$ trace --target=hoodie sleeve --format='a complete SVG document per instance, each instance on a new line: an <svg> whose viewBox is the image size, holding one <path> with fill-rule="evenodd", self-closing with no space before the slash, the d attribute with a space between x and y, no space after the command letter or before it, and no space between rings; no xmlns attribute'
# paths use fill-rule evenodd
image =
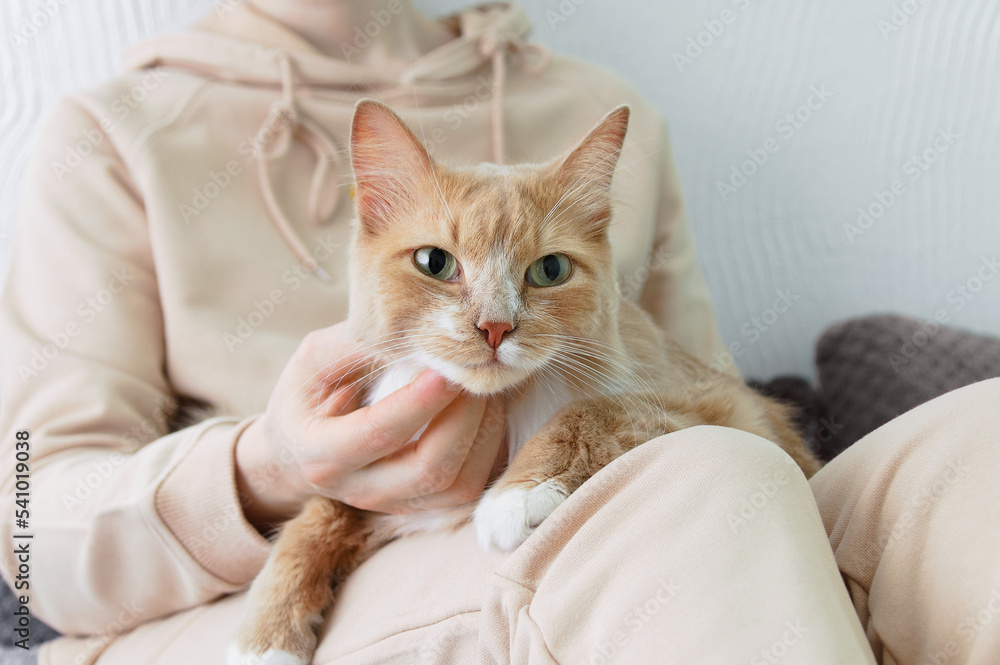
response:
<svg viewBox="0 0 1000 665"><path fill-rule="evenodd" d="M69 634L113 633L141 622L199 604L246 585L264 564L269 543L244 519L235 485L234 443L250 420L216 418L169 435L165 420L175 401L165 370L167 355L156 273L142 199L110 136L80 102L64 101L44 124L27 176L11 265L0 301L0 426L3 461L0 479L0 567L9 584L30 597L30 610L56 629ZM15 444L19 430L30 433L28 526L15 522ZM30 547L30 567L20 567L14 550Z"/></svg>
<svg viewBox="0 0 1000 665"><path fill-rule="evenodd" d="M640 297L640 305L652 315L657 324L697 357L711 366L736 374L738 370L735 365L725 364L726 348L718 330L712 300L699 264L694 239L685 214L680 185L674 164L667 129L663 126L663 147L658 152L661 159L661 183L656 232L650 262L649 277L643 287Z"/></svg>

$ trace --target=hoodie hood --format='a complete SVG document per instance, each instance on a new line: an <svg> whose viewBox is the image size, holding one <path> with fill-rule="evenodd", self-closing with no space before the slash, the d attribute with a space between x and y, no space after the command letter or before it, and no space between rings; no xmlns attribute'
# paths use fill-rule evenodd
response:
<svg viewBox="0 0 1000 665"><path fill-rule="evenodd" d="M303 85L340 89L369 88L380 91L399 86L417 86L419 93L459 94L470 86L467 77L478 73L496 50L521 50L533 26L521 8L512 4L499 3L480 6L441 19L441 23L455 35L455 39L417 59L398 75L324 54L284 26L242 5L231 8L225 5L203 19L188 32L151 39L129 49L123 58L126 69L139 69L157 66L177 67L194 71L204 76L250 84L281 84L282 70L275 58L278 52L288 53L294 60L297 74ZM530 45L530 49L541 50L538 45Z"/></svg>
<svg viewBox="0 0 1000 665"><path fill-rule="evenodd" d="M316 164L309 193L309 214L313 224L321 224L338 204L335 198L320 209L321 193L349 170L334 142L322 125L304 113L296 99L303 89L314 88L357 92L361 90L384 99L435 99L459 97L474 90L485 70L491 70L492 86L490 118L492 160L497 164L504 162L503 97L507 60L515 57L532 72L542 71L549 63L548 52L542 47L525 41L533 26L519 6L501 3L479 6L440 20L455 38L414 61L397 73L325 55L291 30L244 5L222 5L187 32L155 38L132 47L124 56L124 68L136 70L157 67L185 70L207 79L257 86L275 86L276 99L256 136L257 172L269 217L284 241L305 266L326 281L329 277L312 257L277 201L271 177L272 168L287 154L291 140L299 140L314 153Z"/></svg>

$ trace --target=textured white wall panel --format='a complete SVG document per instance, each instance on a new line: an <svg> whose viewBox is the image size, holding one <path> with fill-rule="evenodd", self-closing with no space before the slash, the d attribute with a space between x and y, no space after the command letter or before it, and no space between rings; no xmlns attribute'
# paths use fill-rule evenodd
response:
<svg viewBox="0 0 1000 665"><path fill-rule="evenodd" d="M1000 277L981 267L1000 252L1000 115L1000 3L988 0L707 0L701 2L620 0L541 0L525 6L536 22L535 39L557 50L604 64L635 84L668 118L688 208L725 339L743 344L737 361L747 375L766 377L785 372L812 373L811 353L818 331L833 321L864 313L889 310L929 318L941 309L956 326L1000 335ZM0 70L3 80L0 115L0 233L11 234L22 169L37 119L60 94L112 75L122 47L156 33L180 28L214 5L206 1L69 0L0 2ZM896 180L897 193L880 218L851 236L845 226L857 223L857 208L879 207ZM42 6L55 4L60 10L21 45L14 39ZM718 187L755 154L760 162L767 161L725 195ZM417 2L432 15L448 12L467 3L441 0ZM771 310L782 295L793 304L780 314ZM933 164L918 165L912 158L925 152ZM5 260L10 240L0 236L0 249Z"/></svg>

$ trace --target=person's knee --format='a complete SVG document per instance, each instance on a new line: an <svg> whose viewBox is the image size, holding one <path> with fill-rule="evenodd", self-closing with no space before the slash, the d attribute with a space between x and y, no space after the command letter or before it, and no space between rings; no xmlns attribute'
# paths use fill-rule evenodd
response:
<svg viewBox="0 0 1000 665"><path fill-rule="evenodd" d="M653 462L658 458L671 458L671 463L676 463L675 457L689 458L694 465L707 468L742 469L748 476L765 472L776 467L798 469L791 457L775 443L754 434L733 428L713 426L696 426L655 438L639 446L636 450Z"/></svg>
<svg viewBox="0 0 1000 665"><path fill-rule="evenodd" d="M808 482L793 459L775 443L750 433L730 428L711 426L698 426L655 438L641 445L628 455L634 455L633 465L644 475L654 474L654 483L668 488L679 483L692 488L728 496L741 505L745 502L751 509L770 502L777 496L811 496Z"/></svg>
<svg viewBox="0 0 1000 665"><path fill-rule="evenodd" d="M783 506L800 507L812 501L812 493L808 482L795 461L775 443L741 430L714 426L698 426L655 438L635 448L605 470L597 484L613 491L600 493L612 500L624 500L634 509L664 512L667 516L682 513L689 516L695 511L710 522L737 531L750 522L759 523L760 515L780 513Z"/></svg>

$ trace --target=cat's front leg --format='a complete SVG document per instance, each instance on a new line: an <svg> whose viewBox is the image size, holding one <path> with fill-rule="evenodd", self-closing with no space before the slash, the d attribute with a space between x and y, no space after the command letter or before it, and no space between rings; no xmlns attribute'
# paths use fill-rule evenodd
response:
<svg viewBox="0 0 1000 665"><path fill-rule="evenodd" d="M316 497L308 502L300 514L285 525L265 566L253 583L247 597L247 610L236 639L230 646L227 655L227 665L306 665L311 662L317 641L316 630L333 599L333 585L352 572L377 544L373 541L370 516L364 512L326 498Z"/></svg>
<svg viewBox="0 0 1000 665"><path fill-rule="evenodd" d="M654 417L657 410L649 403L639 400L626 401L624 407L621 399L599 398L572 404L561 410L526 443L507 470L481 498L474 513L474 522L480 546L489 551L511 551L517 547L577 488L600 469L638 444L670 429L661 417Z"/></svg>

